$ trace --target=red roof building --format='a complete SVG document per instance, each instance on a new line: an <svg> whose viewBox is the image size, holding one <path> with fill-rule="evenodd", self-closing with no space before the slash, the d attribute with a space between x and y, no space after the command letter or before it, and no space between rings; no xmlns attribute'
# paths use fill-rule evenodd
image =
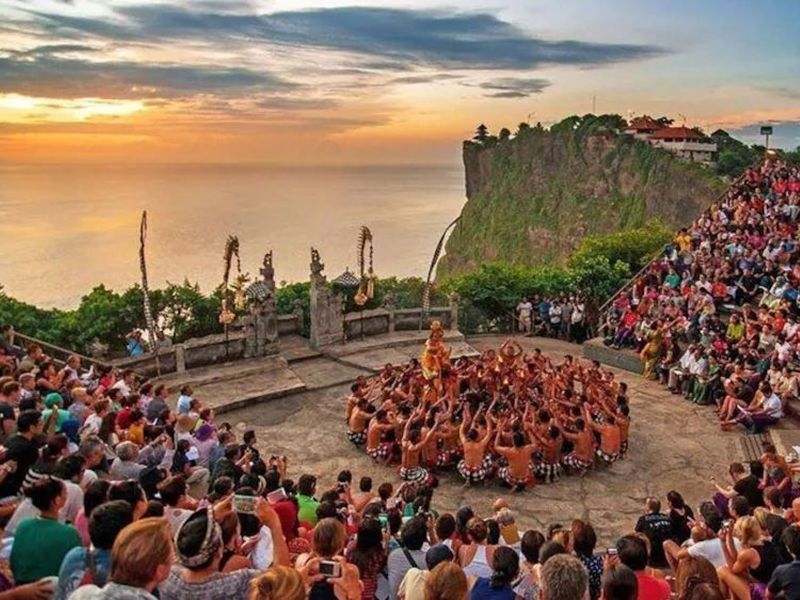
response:
<svg viewBox="0 0 800 600"><path fill-rule="evenodd" d="M660 128L648 137L652 140L660 140L677 142L680 141L692 141L705 139L704 136L693 129L682 126L680 127L672 127Z"/></svg>
<svg viewBox="0 0 800 600"><path fill-rule="evenodd" d="M654 132L662 127L655 120L645 114L643 117L636 117L631 120L626 130L627 132L634 133L647 133Z"/></svg>

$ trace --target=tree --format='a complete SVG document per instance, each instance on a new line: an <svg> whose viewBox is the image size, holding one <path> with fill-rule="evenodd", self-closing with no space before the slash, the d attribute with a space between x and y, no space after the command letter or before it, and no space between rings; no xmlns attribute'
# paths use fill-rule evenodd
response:
<svg viewBox="0 0 800 600"><path fill-rule="evenodd" d="M659 126L663 128L671 126L674 122L674 119L670 118L666 116L663 116L656 119L655 120L655 121Z"/></svg>
<svg viewBox="0 0 800 600"><path fill-rule="evenodd" d="M528 132L531 128L528 122L520 122L518 126L516 134L518 136L524 132Z"/></svg>
<svg viewBox="0 0 800 600"><path fill-rule="evenodd" d="M511 133L510 130L504 127L499 132L498 137L500 141L507 141L510 137Z"/></svg>
<svg viewBox="0 0 800 600"><path fill-rule="evenodd" d="M612 234L589 236L584 238L578 248L568 261L568 266L572 269L591 263L589 259L596 257L601 257L606 259L609 265L615 266L618 262L624 265L634 273L643 267L672 237L671 232L657 222L651 221L643 227L625 230Z"/></svg>
<svg viewBox="0 0 800 600"><path fill-rule="evenodd" d="M472 140L483 143L487 139L488 135L488 128L485 124L481 123L476 129L476 133Z"/></svg>

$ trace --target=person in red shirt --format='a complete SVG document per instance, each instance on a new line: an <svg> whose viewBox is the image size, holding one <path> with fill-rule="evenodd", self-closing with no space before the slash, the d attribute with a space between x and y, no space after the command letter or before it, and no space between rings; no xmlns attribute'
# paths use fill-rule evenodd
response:
<svg viewBox="0 0 800 600"><path fill-rule="evenodd" d="M622 317L611 347L619 348L624 344L632 337L635 326L639 320L639 315L634 311L627 308Z"/></svg>
<svg viewBox="0 0 800 600"><path fill-rule="evenodd" d="M638 584L637 600L669 600L671 593L669 584L663 579L650 574L647 568L648 560L648 550L646 541L635 535L628 535L619 539L616 544L618 561L632 570L636 576Z"/></svg>

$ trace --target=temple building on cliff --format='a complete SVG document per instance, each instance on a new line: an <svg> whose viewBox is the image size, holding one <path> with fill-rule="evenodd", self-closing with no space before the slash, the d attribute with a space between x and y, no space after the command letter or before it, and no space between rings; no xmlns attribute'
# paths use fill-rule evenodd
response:
<svg viewBox="0 0 800 600"><path fill-rule="evenodd" d="M646 115L632 119L625 131L629 135L663 149L685 160L711 165L715 162L717 150L717 144L711 139L694 129L683 126L677 127L663 127L655 120Z"/></svg>

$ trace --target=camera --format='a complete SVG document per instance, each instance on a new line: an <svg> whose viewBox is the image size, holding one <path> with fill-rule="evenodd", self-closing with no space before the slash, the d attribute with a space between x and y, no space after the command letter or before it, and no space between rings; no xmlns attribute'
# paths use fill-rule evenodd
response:
<svg viewBox="0 0 800 600"><path fill-rule="evenodd" d="M321 560L319 566L319 573L327 578L336 578L341 576L341 566L339 562L334 560Z"/></svg>
<svg viewBox="0 0 800 600"><path fill-rule="evenodd" d="M233 499L233 507L236 512L247 514L255 514L255 507L257 498L253 496L235 495Z"/></svg>

